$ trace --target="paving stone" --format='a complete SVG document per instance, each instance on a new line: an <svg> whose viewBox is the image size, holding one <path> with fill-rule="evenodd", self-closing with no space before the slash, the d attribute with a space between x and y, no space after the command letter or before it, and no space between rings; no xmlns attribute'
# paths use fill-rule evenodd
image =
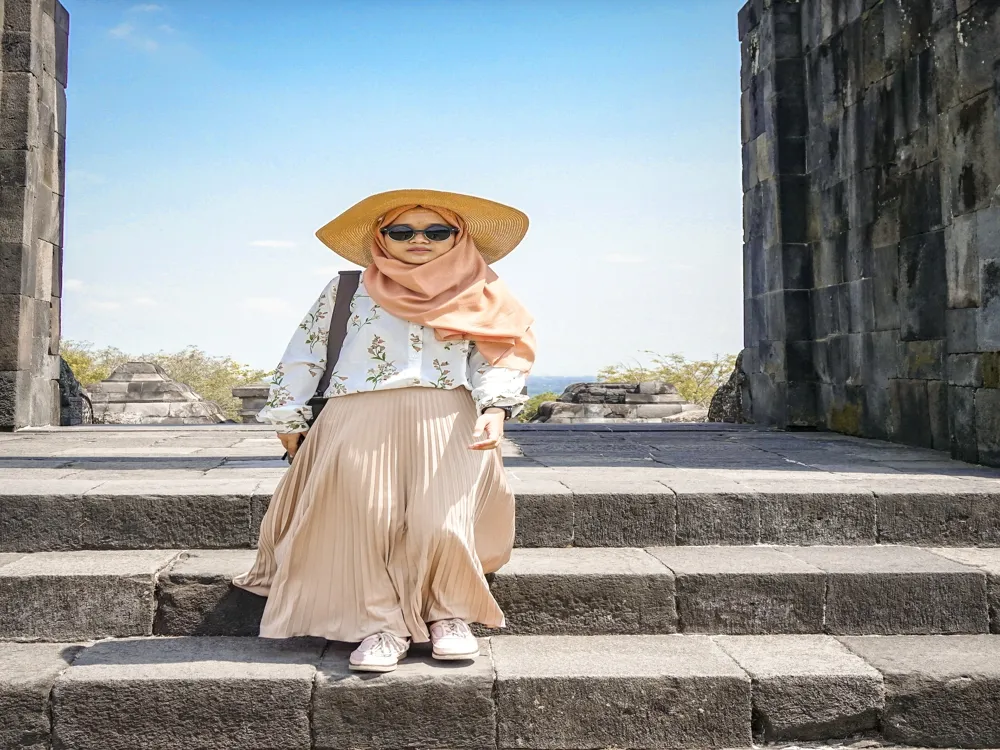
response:
<svg viewBox="0 0 1000 750"><path fill-rule="evenodd" d="M886 695L881 731L887 740L915 746L958 747L1000 747L1000 637L981 635L936 636L843 637L841 641L883 675Z"/></svg>
<svg viewBox="0 0 1000 750"><path fill-rule="evenodd" d="M19 638L56 641L90 638L147 635L151 633L154 608L154 576L178 554L174 551L147 550L105 552L82 551L57 553L47 552L26 555L0 568L0 638Z"/></svg>
<svg viewBox="0 0 1000 750"><path fill-rule="evenodd" d="M194 551L185 553L158 577L156 592L156 613L152 632L157 635L225 635L254 636L258 634L266 598L233 586L231 582L234 577L250 569L256 554L255 550L217 550L213 551Z"/></svg>
<svg viewBox="0 0 1000 750"><path fill-rule="evenodd" d="M763 636L719 636L715 640L753 679L753 706L757 739L768 742L829 739L877 729L879 717L884 706L884 691L881 674L832 638L819 635L767 635Z"/></svg>
<svg viewBox="0 0 1000 750"><path fill-rule="evenodd" d="M989 632L985 574L981 571L946 560L925 550L913 548L884 546L855 548L825 547L785 548L789 555L828 572L825 622L826 632L837 634L885 634L974 633Z"/></svg>
<svg viewBox="0 0 1000 750"><path fill-rule="evenodd" d="M772 548L762 547L678 547L649 549L649 553L665 564L675 575L679 628L682 632L697 633L759 634L768 633L817 633L823 631L825 576L821 570Z"/></svg>
<svg viewBox="0 0 1000 750"><path fill-rule="evenodd" d="M492 696L494 679L489 640L482 638L479 657L472 661L443 662L431 658L426 644L412 647L406 659L393 672L377 676L349 671L347 666L351 645L335 644L329 647L319 665L312 705L314 747L320 750L355 748L359 750L394 750L406 747L441 748L491 748L496 744L496 710Z"/></svg>
<svg viewBox="0 0 1000 750"><path fill-rule="evenodd" d="M191 638L162 638L102 642L89 647L78 656L73 666L57 680L53 693L53 734L59 746L81 750L177 750L213 750L306 749L311 747L309 712L314 678L324 643L321 639Z"/></svg>
<svg viewBox="0 0 1000 750"><path fill-rule="evenodd" d="M509 636L492 638L496 677L495 696L497 711L499 748L533 748L540 749L631 747L639 748L740 747L750 744L750 680L737 664L707 637L664 635L660 636Z"/></svg>
<svg viewBox="0 0 1000 750"><path fill-rule="evenodd" d="M612 549L515 549L510 561L498 571L491 588L506 617L507 625L505 633L520 634L674 633L678 629L674 595L674 577L667 568L643 550L626 548Z"/></svg>
<svg viewBox="0 0 1000 750"><path fill-rule="evenodd" d="M36 750L43 750L50 747L49 696L55 680L72 662L81 647L73 644L0 643L0 747Z"/></svg>
<svg viewBox="0 0 1000 750"><path fill-rule="evenodd" d="M626 483L603 480L598 482L586 481L562 481L573 492L574 516L573 544L580 547L635 547L673 544L675 537L676 511L673 491L656 481L643 481Z"/></svg>

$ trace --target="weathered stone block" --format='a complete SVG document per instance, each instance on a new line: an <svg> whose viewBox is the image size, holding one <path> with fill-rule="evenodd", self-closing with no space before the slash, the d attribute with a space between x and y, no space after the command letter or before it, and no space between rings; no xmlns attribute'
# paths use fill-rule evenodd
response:
<svg viewBox="0 0 1000 750"><path fill-rule="evenodd" d="M946 310L947 348L949 353L978 352L978 334L977 330L978 310L974 308Z"/></svg>
<svg viewBox="0 0 1000 750"><path fill-rule="evenodd" d="M820 740L832 737L845 737L863 731L876 729L885 702L882 675L835 640L826 636L806 635L764 635L760 636L722 636L714 639L750 676L754 683L753 706L759 741Z"/></svg>
<svg viewBox="0 0 1000 750"><path fill-rule="evenodd" d="M323 750L336 750L347 747L363 750L392 750L416 745L426 748L495 748L497 715L492 698L493 678L489 641L482 640L481 655L471 662L458 662L450 666L431 659L426 649L413 648L409 657L394 671L373 680L346 668L350 647L340 644L330 646L319 665L312 707L314 747ZM387 715L394 718L386 723Z"/></svg>
<svg viewBox="0 0 1000 750"><path fill-rule="evenodd" d="M309 716L316 665L324 648L322 639L273 640L250 638L160 638L101 642L86 649L57 681L53 693L53 744L85 750L133 750L138 747L159 750L178 748L217 748L221 750L255 750L259 748L302 750L312 747Z"/></svg>
<svg viewBox="0 0 1000 750"><path fill-rule="evenodd" d="M213 549L249 546L250 498L257 481L253 480L175 480L159 484L149 481L109 480L81 500L83 517L82 542L86 548L106 549L195 547Z"/></svg>
<svg viewBox="0 0 1000 750"><path fill-rule="evenodd" d="M736 747L750 744L750 680L734 661L707 638L665 635L651 636L500 637L492 639L496 676L495 697L497 709L499 748L533 748L551 750L586 747ZM554 721L552 717L573 717L567 721Z"/></svg>
<svg viewBox="0 0 1000 750"><path fill-rule="evenodd" d="M157 577L156 594L156 610L153 628L153 635L188 635L209 636L226 635L257 636L266 599L231 585L232 578L249 570L255 558L254 550L220 550L215 551L193 551L185 554Z"/></svg>
<svg viewBox="0 0 1000 750"><path fill-rule="evenodd" d="M788 554L828 572L825 617L825 632L836 634L882 634L973 633L989 631L985 576L981 571L966 567L919 549L886 547L855 547L848 556L839 547L815 547L790 549Z"/></svg>
<svg viewBox="0 0 1000 750"><path fill-rule="evenodd" d="M982 349L993 351L1000 349L1000 260L988 259L981 262L980 282L981 300L977 323L977 331L979 343Z"/></svg>
<svg viewBox="0 0 1000 750"><path fill-rule="evenodd" d="M2 643L0 647L0 746L7 748L27 748L31 750L48 748L51 743L49 705L51 689L58 676L73 660L81 647L71 644Z"/></svg>
<svg viewBox="0 0 1000 750"><path fill-rule="evenodd" d="M903 636L842 638L844 644L882 674L886 690L882 730L887 741L910 745L945 747L990 747L1000 743L1000 645L995 637L968 635L911 637Z"/></svg>
<svg viewBox="0 0 1000 750"><path fill-rule="evenodd" d="M558 482L546 480L539 480L528 483L513 483L516 499L515 545L521 547L563 547L572 545L574 537L574 499L571 490Z"/></svg>
<svg viewBox="0 0 1000 750"><path fill-rule="evenodd" d="M944 236L942 230L907 238L900 243L899 256L899 303L901 319L901 339L908 340L942 339L946 337L945 312L947 305L947 277L945 259Z"/></svg>
<svg viewBox="0 0 1000 750"><path fill-rule="evenodd" d="M901 345L903 361L902 377L915 380L940 380L944 378L944 356L945 342L941 340L922 340L920 341L904 341Z"/></svg>
<svg viewBox="0 0 1000 750"><path fill-rule="evenodd" d="M1000 466L1000 390L993 388L977 390L975 398L976 420L976 431L978 442L979 461L992 466Z"/></svg>
<svg viewBox="0 0 1000 750"><path fill-rule="evenodd" d="M682 545L743 544L756 544L760 537L760 499L754 492L704 492L675 489L677 508L676 544ZM760 390L754 389L754 395L760 394ZM765 409L764 414L772 413Z"/></svg>
<svg viewBox="0 0 1000 750"><path fill-rule="evenodd" d="M675 575L679 624L682 632L744 634L822 632L823 622L824 574L818 569L770 548L755 547L711 548L653 548L648 551L668 567Z"/></svg>
<svg viewBox="0 0 1000 750"><path fill-rule="evenodd" d="M873 282L873 300L876 330L889 330L898 329L900 325L899 290L899 248L897 244L874 248L875 275Z"/></svg>
<svg viewBox="0 0 1000 750"><path fill-rule="evenodd" d="M169 551L149 551L39 553L22 557L0 568L0 637L63 640L150 635L154 604L154 577L177 553Z"/></svg>
<svg viewBox="0 0 1000 750"><path fill-rule="evenodd" d="M978 307L980 303L979 274L979 258L977 234L977 212L954 217L953 224L945 228L945 244L947 256L948 291L948 309Z"/></svg>
<svg viewBox="0 0 1000 750"><path fill-rule="evenodd" d="M567 480L567 484L574 493L573 544L579 547L637 547L674 544L676 536L676 504L674 494L665 486L654 483L637 487L633 485L627 487L615 482L600 483Z"/></svg>
<svg viewBox="0 0 1000 750"><path fill-rule="evenodd" d="M878 512L880 538L883 543L952 546L1000 546L1000 494L945 492L891 491L883 489L876 493Z"/></svg>
<svg viewBox="0 0 1000 750"><path fill-rule="evenodd" d="M873 544L876 540L876 513L874 497L870 493L806 492L769 492L760 500L761 544ZM862 426L842 424L845 416L841 415L832 426L841 431L858 434Z"/></svg>
<svg viewBox="0 0 1000 750"><path fill-rule="evenodd" d="M510 560L497 574L491 588L507 619L507 634L526 634L672 633L677 631L677 615L674 599L674 577L669 570L644 551L635 549L516 549Z"/></svg>

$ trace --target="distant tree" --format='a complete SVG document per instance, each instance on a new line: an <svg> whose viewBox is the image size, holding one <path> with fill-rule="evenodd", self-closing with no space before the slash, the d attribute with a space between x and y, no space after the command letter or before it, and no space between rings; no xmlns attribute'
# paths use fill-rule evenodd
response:
<svg viewBox="0 0 1000 750"><path fill-rule="evenodd" d="M717 355L711 360L687 360L682 354L661 355L645 349L644 354L651 355L651 365L629 365L622 363L602 368L598 373L598 379L603 382L638 382L658 380L671 383L677 387L678 391L687 401L707 407L719 386L725 383L735 366L736 355Z"/></svg>
<svg viewBox="0 0 1000 750"><path fill-rule="evenodd" d="M97 349L89 342L79 342L64 339L60 345L62 355L82 385L86 387L107 378L116 367L130 361L152 362L161 366L171 378L189 386L202 397L217 403L227 418L239 421L240 400L233 397L231 391L233 387L255 383L270 377L271 371L255 369L234 361L231 357L211 356L192 344L179 352L170 353L161 351L153 354L130 355L114 347Z"/></svg>
<svg viewBox="0 0 1000 750"><path fill-rule="evenodd" d="M544 402L557 400L560 395L553 392L545 392L533 396L529 398L524 407L517 417L517 421L522 422L529 422L537 416L539 406Z"/></svg>

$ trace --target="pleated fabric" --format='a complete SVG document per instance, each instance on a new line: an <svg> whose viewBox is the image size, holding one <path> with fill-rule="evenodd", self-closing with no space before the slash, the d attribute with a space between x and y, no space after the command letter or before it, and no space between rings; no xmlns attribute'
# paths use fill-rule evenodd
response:
<svg viewBox="0 0 1000 750"><path fill-rule="evenodd" d="M256 559L250 571L234 579L234 585L268 597L260 628L261 637L278 638L307 635L354 642L381 631L423 642L429 640L428 623L450 617L502 628L505 618L483 575L498 569L509 559L514 540L514 498L504 472L500 450L470 451L477 410L468 388L409 387L352 394L330 398L278 486L262 520Z"/></svg>

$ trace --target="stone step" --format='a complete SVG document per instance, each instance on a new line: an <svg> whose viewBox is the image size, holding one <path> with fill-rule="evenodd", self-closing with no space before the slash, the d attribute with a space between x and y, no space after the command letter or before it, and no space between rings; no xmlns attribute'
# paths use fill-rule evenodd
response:
<svg viewBox="0 0 1000 750"><path fill-rule="evenodd" d="M498 636L482 640L481 656L468 662L437 662L429 658L426 644L416 645L395 672L381 675L351 673L346 666L350 646L313 639L275 640L221 637L137 638L85 644L0 643L0 743L4 747L63 747L77 750L305 748L376 750L411 747L565 750L607 748L750 748L753 742L830 741L865 732L868 748L884 741L936 747L995 747L1000 745L1000 635L890 637L642 635L638 636Z"/></svg>
<svg viewBox="0 0 1000 750"><path fill-rule="evenodd" d="M653 634L674 632L716 634L823 633L867 635L1000 632L1000 549L971 548L734 546L730 547L694 547L519 549L492 580L491 587L507 616L509 634ZM231 586L232 577L250 568L254 550L140 550L0 554L0 638L54 641L90 638L160 635L256 635L265 599Z"/></svg>
<svg viewBox="0 0 1000 750"><path fill-rule="evenodd" d="M637 547L659 545L747 545L751 544L838 545L906 544L928 546L1000 546L1000 481L955 477L949 483L888 476L884 482L834 480L819 475L800 480L789 470L770 477L766 471L739 481L707 473L644 473L642 469L611 468L589 473L511 471L511 484L517 496L517 547ZM254 547L260 523L282 471L266 468L267 478L223 479L170 478L169 464L137 479L5 479L0 485L0 552L30 552L86 549L249 548Z"/></svg>

